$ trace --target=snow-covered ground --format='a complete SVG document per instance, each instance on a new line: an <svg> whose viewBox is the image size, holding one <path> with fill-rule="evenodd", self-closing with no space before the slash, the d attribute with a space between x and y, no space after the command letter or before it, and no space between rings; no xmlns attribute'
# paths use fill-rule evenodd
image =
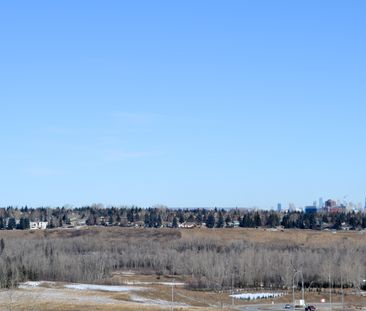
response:
<svg viewBox="0 0 366 311"><path fill-rule="evenodd" d="M186 284L182 282L151 282L133 281L125 281L124 284L129 285L157 285L174 286L183 286Z"/></svg>
<svg viewBox="0 0 366 311"><path fill-rule="evenodd" d="M64 285L64 287L69 289L84 290L98 291L117 292L123 292L136 291L142 290L146 289L141 287L127 286L122 286L106 285L86 284L66 284L68 285Z"/></svg>
<svg viewBox="0 0 366 311"><path fill-rule="evenodd" d="M245 293L230 295L230 297L232 297L236 299L250 300L263 299L274 298L279 297L283 295L282 293L272 293L264 292L262 293Z"/></svg>
<svg viewBox="0 0 366 311"><path fill-rule="evenodd" d="M38 281L29 281L25 282L19 285L19 288L25 289L26 288L31 288L40 286L42 282Z"/></svg>
<svg viewBox="0 0 366 311"><path fill-rule="evenodd" d="M48 284L51 285L55 284L54 282L44 281L26 281L28 282L21 283L19 286L19 288L24 289L33 288L38 287L44 284Z"/></svg>
<svg viewBox="0 0 366 311"><path fill-rule="evenodd" d="M122 292L139 291L144 290L147 288L132 286L127 286L107 285L87 284L73 283L69 284L63 285L64 288L71 289L89 291L95 291L118 292ZM19 286L20 289L23 289L36 288L46 284L49 285L56 285L56 283L54 282L42 281L26 281L28 282L21 283Z"/></svg>

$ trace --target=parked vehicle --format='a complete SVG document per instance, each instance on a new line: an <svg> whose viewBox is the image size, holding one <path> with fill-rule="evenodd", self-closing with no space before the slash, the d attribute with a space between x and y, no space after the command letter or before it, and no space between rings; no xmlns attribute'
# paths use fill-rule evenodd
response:
<svg viewBox="0 0 366 311"><path fill-rule="evenodd" d="M284 308L287 309L292 309L292 305L290 304L286 304Z"/></svg>
<svg viewBox="0 0 366 311"><path fill-rule="evenodd" d="M306 311L316 311L316 307L312 305L310 305L306 307L305 310Z"/></svg>

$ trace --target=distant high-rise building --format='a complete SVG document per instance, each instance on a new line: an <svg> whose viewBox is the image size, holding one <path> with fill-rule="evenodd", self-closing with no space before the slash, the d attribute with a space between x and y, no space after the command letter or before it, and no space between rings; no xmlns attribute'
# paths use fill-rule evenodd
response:
<svg viewBox="0 0 366 311"><path fill-rule="evenodd" d="M314 204L313 206L306 206L304 210L306 214L312 213L316 213L317 212L317 208Z"/></svg>
<svg viewBox="0 0 366 311"><path fill-rule="evenodd" d="M365 202L364 207L366 210L366 199L365 197Z"/></svg>
<svg viewBox="0 0 366 311"><path fill-rule="evenodd" d="M291 212L295 211L295 204L293 203L289 203L289 204L288 210Z"/></svg>
<svg viewBox="0 0 366 311"><path fill-rule="evenodd" d="M277 205L277 211L280 212L282 211L282 205L283 204L279 203Z"/></svg>
<svg viewBox="0 0 366 311"><path fill-rule="evenodd" d="M326 201L325 204L326 207L335 207L337 206L337 202L334 200L330 199Z"/></svg>
<svg viewBox="0 0 366 311"><path fill-rule="evenodd" d="M319 204L318 208L321 209L324 207L324 202L322 197L320 197L319 200Z"/></svg>

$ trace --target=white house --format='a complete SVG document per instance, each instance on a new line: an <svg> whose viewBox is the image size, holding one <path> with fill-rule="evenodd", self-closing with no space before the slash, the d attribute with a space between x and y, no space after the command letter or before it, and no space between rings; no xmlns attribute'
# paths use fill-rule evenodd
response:
<svg viewBox="0 0 366 311"><path fill-rule="evenodd" d="M185 222L181 224L179 224L179 228L185 228L190 229L196 227L196 224L192 222Z"/></svg>
<svg viewBox="0 0 366 311"><path fill-rule="evenodd" d="M47 228L48 222L30 222L30 229L39 229L43 230Z"/></svg>

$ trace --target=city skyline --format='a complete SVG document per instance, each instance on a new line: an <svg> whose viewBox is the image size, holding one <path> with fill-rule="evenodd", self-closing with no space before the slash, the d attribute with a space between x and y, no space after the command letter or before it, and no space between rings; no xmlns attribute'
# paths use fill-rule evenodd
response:
<svg viewBox="0 0 366 311"><path fill-rule="evenodd" d="M341 199L345 196L357 202L364 202L366 167L364 163L365 146L364 142L366 106L366 66L365 17L366 2L316 1L297 2L289 1L211 1L107 2L73 1L51 2L42 0L33 2L7 2L0 5L0 24L2 43L0 54L0 148L0 206L60 206L67 204L78 206L101 202L106 205L134 205L146 207L161 204L169 206L238 206L276 208L278 202L306 206L320 197Z"/></svg>
<svg viewBox="0 0 366 311"><path fill-rule="evenodd" d="M206 209L211 210L216 208L228 210L237 208L242 209L247 209L270 210L281 212L291 210L297 209L304 210L308 207L314 207L318 209L325 208L328 201L333 202L337 206L341 206L348 209L359 210L366 210L366 196L364 200L364 203L345 200L345 197L341 199L328 198L325 200L321 197L317 200L312 201L312 204L303 204L297 205L291 201L285 202L278 202L275 204L268 207L252 206L241 206L237 205L231 206L200 206L196 205L188 206L169 206L162 204L152 204L144 206L139 206L135 204L105 204L101 202L95 202L88 204L80 205L66 204L54 206L46 205L33 206L26 204L21 206L17 205L0 206L0 208L14 207L15 208L38 208L42 207L49 208L58 208L62 207L69 208L78 208L88 206L98 206L102 208L106 208L115 207L119 208L122 207L131 207L133 206L141 208L157 208L164 207L172 209Z"/></svg>

